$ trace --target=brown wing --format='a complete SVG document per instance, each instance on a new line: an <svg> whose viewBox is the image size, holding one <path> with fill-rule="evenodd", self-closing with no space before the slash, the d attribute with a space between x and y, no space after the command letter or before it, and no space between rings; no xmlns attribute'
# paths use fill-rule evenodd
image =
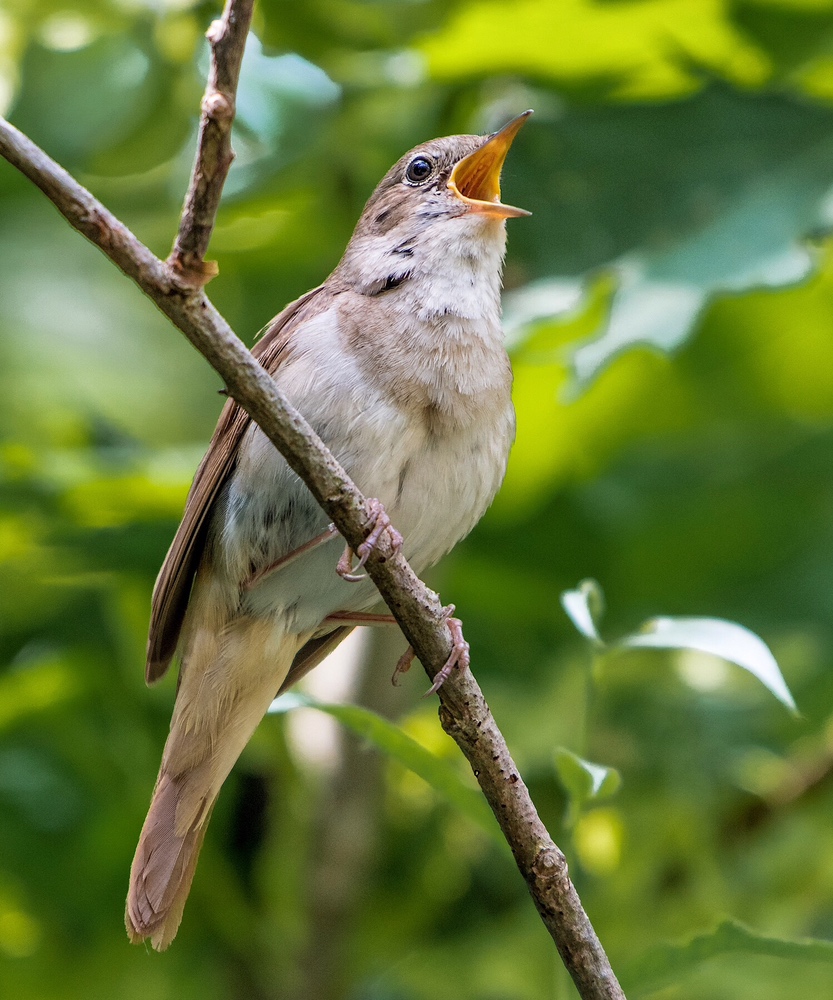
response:
<svg viewBox="0 0 833 1000"><path fill-rule="evenodd" d="M206 454L197 470L187 501L182 521L162 566L153 591L146 671L146 682L153 683L164 675L176 650L193 581L202 553L213 504L234 467L239 442L250 424L250 417L235 401L229 400L223 410ZM274 320L252 351L269 373L273 374L287 355L287 345L298 324L310 315L310 310L324 304L320 294L326 286L319 286L287 306Z"/></svg>
<svg viewBox="0 0 833 1000"><path fill-rule="evenodd" d="M298 652L294 658L290 669L277 694L281 694L287 690L321 662L331 652L353 631L353 626L339 626L333 631L323 636L309 640Z"/></svg>

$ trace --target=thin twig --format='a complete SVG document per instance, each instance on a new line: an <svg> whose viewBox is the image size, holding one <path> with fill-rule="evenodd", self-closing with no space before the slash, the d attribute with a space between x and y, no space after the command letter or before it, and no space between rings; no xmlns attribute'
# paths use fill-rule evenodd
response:
<svg viewBox="0 0 833 1000"><path fill-rule="evenodd" d="M214 226L223 187L234 156L231 144L231 133L235 110L236 94L245 45L252 17L254 0L227 0L222 18L211 23L206 35L211 48L211 65L205 93L202 100L200 127L196 157L177 235L168 262L188 284L199 288L217 274L216 263L203 261Z"/></svg>
<svg viewBox="0 0 833 1000"><path fill-rule="evenodd" d="M187 337L225 381L229 394L251 415L306 484L354 551L367 537L376 520L364 497L301 415L286 400L274 382L243 345L201 290L182 282L180 275L152 254L88 192L16 129L0 118L0 153L40 187L67 219L135 282ZM566 862L544 827L471 671L455 671L440 690L442 724L464 752L511 848L538 909L583 1000L624 1000L624 995L569 877ZM444 608L437 594L425 587L384 533L367 563L368 572L432 679L450 656L451 646Z"/></svg>

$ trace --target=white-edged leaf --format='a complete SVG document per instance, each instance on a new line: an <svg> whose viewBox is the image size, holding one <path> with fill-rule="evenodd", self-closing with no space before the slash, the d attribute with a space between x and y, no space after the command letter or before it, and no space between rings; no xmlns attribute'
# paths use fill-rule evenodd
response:
<svg viewBox="0 0 833 1000"><path fill-rule="evenodd" d="M570 802L567 822L571 827L577 821L582 808L587 802L607 798L616 792L621 784L621 777L618 771L613 768L585 760L566 748L558 747L554 752L555 769L560 782L569 796Z"/></svg>
<svg viewBox="0 0 833 1000"><path fill-rule="evenodd" d="M602 798L613 794L619 787L621 783L620 775L616 769L603 765L594 763L582 758L566 748L560 747L555 750L555 759L556 769L567 790L586 800L593 798Z"/></svg>
<svg viewBox="0 0 833 1000"><path fill-rule="evenodd" d="M619 641L616 646L630 648L690 649L720 657L750 672L783 704L793 712L797 711L795 703L774 656L762 639L748 629L736 623L720 619L710 618L660 617L647 622L640 631Z"/></svg>
<svg viewBox="0 0 833 1000"><path fill-rule="evenodd" d="M594 579L584 579L576 589L563 592L560 597L563 608L579 632L595 644L600 646L604 645L598 629L598 622L602 616L604 608L604 597L600 586Z"/></svg>

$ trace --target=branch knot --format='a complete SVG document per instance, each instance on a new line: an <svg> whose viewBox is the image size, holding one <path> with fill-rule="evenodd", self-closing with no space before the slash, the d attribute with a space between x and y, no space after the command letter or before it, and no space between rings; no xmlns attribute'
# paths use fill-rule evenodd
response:
<svg viewBox="0 0 833 1000"><path fill-rule="evenodd" d="M205 36L212 47L216 46L223 38L226 25L226 21L223 17L213 20L206 31Z"/></svg>
<svg viewBox="0 0 833 1000"><path fill-rule="evenodd" d="M217 90L205 93L201 105L201 109L204 115L217 122L225 122L233 119L235 112L235 107L233 99L227 95Z"/></svg>
<svg viewBox="0 0 833 1000"><path fill-rule="evenodd" d="M170 277L171 284L177 291L187 294L200 290L220 272L216 261L205 261L192 254L186 253L179 253L176 247L167 260L167 270Z"/></svg>
<svg viewBox="0 0 833 1000"><path fill-rule="evenodd" d="M555 844L548 844L540 847L531 867L532 872L537 880L551 883L568 879L568 866L565 855Z"/></svg>

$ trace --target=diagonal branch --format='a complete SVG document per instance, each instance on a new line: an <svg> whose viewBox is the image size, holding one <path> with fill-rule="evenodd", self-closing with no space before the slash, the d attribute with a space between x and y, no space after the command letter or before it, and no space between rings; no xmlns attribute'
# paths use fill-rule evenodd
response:
<svg viewBox="0 0 833 1000"><path fill-rule="evenodd" d="M312 492L354 551L366 538L375 522L363 496L303 417L289 404L272 379L256 361L200 289L178 269L157 259L117 218L25 136L0 117L0 154L35 183L70 223L100 249L149 296L221 375L229 393L256 421ZM509 844L539 912L583 1000L624 1000L624 996L570 879L564 855L553 842L541 820L473 674L457 670L440 689L442 725L464 752ZM432 679L452 652L445 612L438 596L419 580L400 553L393 552L387 532L368 560L367 570ZM196 239L188 244L195 254L203 244ZM195 195L195 201L206 207L208 199ZM181 233L191 232L184 216Z"/></svg>

